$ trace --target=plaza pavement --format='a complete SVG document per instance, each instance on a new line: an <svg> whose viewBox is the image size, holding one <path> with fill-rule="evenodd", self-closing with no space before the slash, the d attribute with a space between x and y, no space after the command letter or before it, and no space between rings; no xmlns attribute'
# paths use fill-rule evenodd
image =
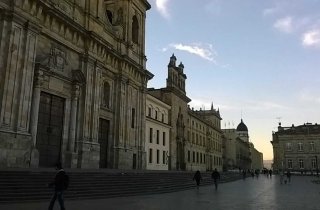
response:
<svg viewBox="0 0 320 210"><path fill-rule="evenodd" d="M216 192L213 186L202 186L198 189L192 189L178 192L161 194L104 199L86 200L65 200L66 210L221 210L299 210L320 210L320 185L312 182L316 177L293 176L290 184L280 184L279 176L273 176L271 179L261 174L258 179L249 177L244 180L240 180L232 182L220 184ZM12 204L0 205L0 210L46 210L49 202L34 203ZM54 209L60 209L57 201Z"/></svg>

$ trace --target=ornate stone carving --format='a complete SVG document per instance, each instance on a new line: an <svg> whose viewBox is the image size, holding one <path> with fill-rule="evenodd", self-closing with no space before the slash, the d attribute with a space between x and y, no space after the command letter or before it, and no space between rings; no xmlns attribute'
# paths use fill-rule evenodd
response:
<svg viewBox="0 0 320 210"><path fill-rule="evenodd" d="M42 65L48 67L52 70L58 71L62 71L64 70L66 65L68 65L68 63L66 57L66 52L54 46L53 45L50 51L50 54L44 56L38 59L38 62Z"/></svg>

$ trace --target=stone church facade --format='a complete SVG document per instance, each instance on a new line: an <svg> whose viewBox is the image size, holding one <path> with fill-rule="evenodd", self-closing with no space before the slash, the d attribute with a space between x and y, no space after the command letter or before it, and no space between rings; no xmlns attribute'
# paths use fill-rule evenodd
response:
<svg viewBox="0 0 320 210"><path fill-rule="evenodd" d="M32 0L0 0L0 167L51 167L60 160L65 167L143 169L145 165L145 107L147 83L153 76L146 68L145 43L145 24L146 12L151 5L145 0Z"/></svg>
<svg viewBox="0 0 320 210"><path fill-rule="evenodd" d="M172 54L168 66L167 86L159 89L149 88L147 93L151 95L171 106L171 111L169 117L171 128L170 134L169 153L168 161L169 163L169 170L204 170L222 169L222 133L220 121L223 119L220 116L219 110L215 110L212 105L211 110L192 110L187 104L192 100L187 96L185 87L187 77L184 71L184 66L181 62L179 65L176 64L177 58Z"/></svg>

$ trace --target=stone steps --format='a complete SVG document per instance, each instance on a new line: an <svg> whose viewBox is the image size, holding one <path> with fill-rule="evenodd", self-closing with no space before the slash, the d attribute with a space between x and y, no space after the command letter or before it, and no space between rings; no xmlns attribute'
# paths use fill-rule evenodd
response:
<svg viewBox="0 0 320 210"><path fill-rule="evenodd" d="M107 198L125 196L152 194L171 192L188 189L195 187L195 183L192 179L193 177L193 172L156 172L144 171L123 173L94 171L93 172L79 171L70 171L66 170L70 178L69 188L65 193L66 199L82 199ZM52 181L55 175L55 171L49 172L33 171L0 171L0 203L9 203L49 200L52 195L53 190L47 187L48 183ZM240 178L240 174L228 173L223 172L221 182L231 181ZM208 185L213 183L209 173L202 172L203 179L200 185Z"/></svg>

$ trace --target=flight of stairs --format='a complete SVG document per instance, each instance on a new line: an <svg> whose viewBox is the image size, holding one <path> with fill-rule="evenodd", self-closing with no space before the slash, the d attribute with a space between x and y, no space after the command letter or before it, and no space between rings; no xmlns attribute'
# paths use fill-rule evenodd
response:
<svg viewBox="0 0 320 210"><path fill-rule="evenodd" d="M91 171L70 171L66 170L70 178L69 188L65 193L65 199L85 199L104 198L139 195L154 194L190 189L195 187L195 181L192 180L194 172L154 171L128 171L124 172L118 171L103 171L99 170ZM48 188L48 184L52 181L55 175L56 171L25 171L21 170L3 171L0 170L0 203L12 203L34 201L48 200L52 195L53 189ZM226 182L236 180L240 178L240 174L234 173L222 173L220 182ZM201 185L208 185L213 183L210 173L203 172Z"/></svg>

